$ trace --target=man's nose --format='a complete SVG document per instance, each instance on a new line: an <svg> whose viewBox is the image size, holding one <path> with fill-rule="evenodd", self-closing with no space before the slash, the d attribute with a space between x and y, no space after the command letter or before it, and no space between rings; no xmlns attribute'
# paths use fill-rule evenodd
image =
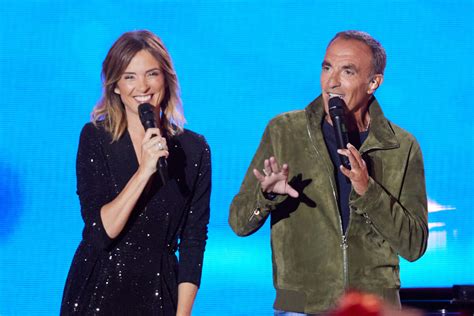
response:
<svg viewBox="0 0 474 316"><path fill-rule="evenodd" d="M328 78L328 82L327 82L329 87L331 88L335 88L340 86L340 80L339 73L337 72L333 72Z"/></svg>

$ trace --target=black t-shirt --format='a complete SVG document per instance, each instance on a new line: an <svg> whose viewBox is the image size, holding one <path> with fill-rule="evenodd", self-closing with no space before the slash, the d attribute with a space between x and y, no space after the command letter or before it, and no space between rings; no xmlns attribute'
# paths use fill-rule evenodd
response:
<svg viewBox="0 0 474 316"><path fill-rule="evenodd" d="M325 142L333 164L334 166L337 191L338 202L342 223L343 230L345 233L349 222L350 213L349 204L349 197L352 187L350 181L341 172L339 168L341 164L339 156L337 152L337 147L334 129L326 120L323 120L322 128ZM354 131L356 132L349 132L349 142L358 149L368 136L368 131L362 132Z"/></svg>

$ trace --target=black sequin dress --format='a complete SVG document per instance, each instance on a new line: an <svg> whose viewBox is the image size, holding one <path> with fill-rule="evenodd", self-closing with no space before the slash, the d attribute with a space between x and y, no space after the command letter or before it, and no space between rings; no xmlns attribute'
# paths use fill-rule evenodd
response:
<svg viewBox="0 0 474 316"><path fill-rule="evenodd" d="M203 257L207 235L211 182L211 171L210 150L204 138L188 130L167 140L170 156L168 160L169 181L163 186L159 176L155 176L150 186L144 191L121 234L116 239L110 239L104 229L100 216L101 207L115 198L123 189L139 166L128 131L117 141L112 143L110 135L102 128L87 123L82 130L77 158L77 192L80 200L82 217L85 223L82 240L76 252L66 281L60 314L97 315L175 315L177 302L177 287L180 282L190 282L199 286L201 277Z"/></svg>

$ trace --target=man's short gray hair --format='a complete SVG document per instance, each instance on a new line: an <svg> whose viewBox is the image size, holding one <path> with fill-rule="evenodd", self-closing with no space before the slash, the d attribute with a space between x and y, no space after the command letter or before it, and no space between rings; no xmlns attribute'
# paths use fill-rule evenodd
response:
<svg viewBox="0 0 474 316"><path fill-rule="evenodd" d="M371 49L372 53L372 59L373 71L372 75L379 74L384 74L384 70L386 65L386 54L385 50L380 43L369 34L365 32L354 30L350 30L337 33L331 40L328 45L328 48L332 42L338 38L346 39L347 40L352 39L360 41L367 45Z"/></svg>

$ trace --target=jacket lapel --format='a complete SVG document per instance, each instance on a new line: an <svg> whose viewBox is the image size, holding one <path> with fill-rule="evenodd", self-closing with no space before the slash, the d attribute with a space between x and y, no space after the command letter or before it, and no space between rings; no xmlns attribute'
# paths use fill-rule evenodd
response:
<svg viewBox="0 0 474 316"><path fill-rule="evenodd" d="M126 129L121 138L115 142L111 143L109 142L105 143L104 148L112 179L114 183L115 187L114 189L119 192L123 189L129 180L138 168L138 163L137 159L130 136Z"/></svg>
<svg viewBox="0 0 474 316"><path fill-rule="evenodd" d="M325 115L324 108L321 95L312 102L306 107L305 111L307 119L307 125L308 131L310 135L311 141L316 150L316 151L319 156L319 158L323 160L323 164L328 167L329 176L334 180L334 167L330 158L324 138L322 131L321 125Z"/></svg>
<svg viewBox="0 0 474 316"><path fill-rule="evenodd" d="M386 119L380 106L374 97L373 100L369 106L369 111L371 122L371 124L368 137L362 145L360 149L361 154L366 153L373 150L380 149L391 149L401 147L388 120Z"/></svg>

